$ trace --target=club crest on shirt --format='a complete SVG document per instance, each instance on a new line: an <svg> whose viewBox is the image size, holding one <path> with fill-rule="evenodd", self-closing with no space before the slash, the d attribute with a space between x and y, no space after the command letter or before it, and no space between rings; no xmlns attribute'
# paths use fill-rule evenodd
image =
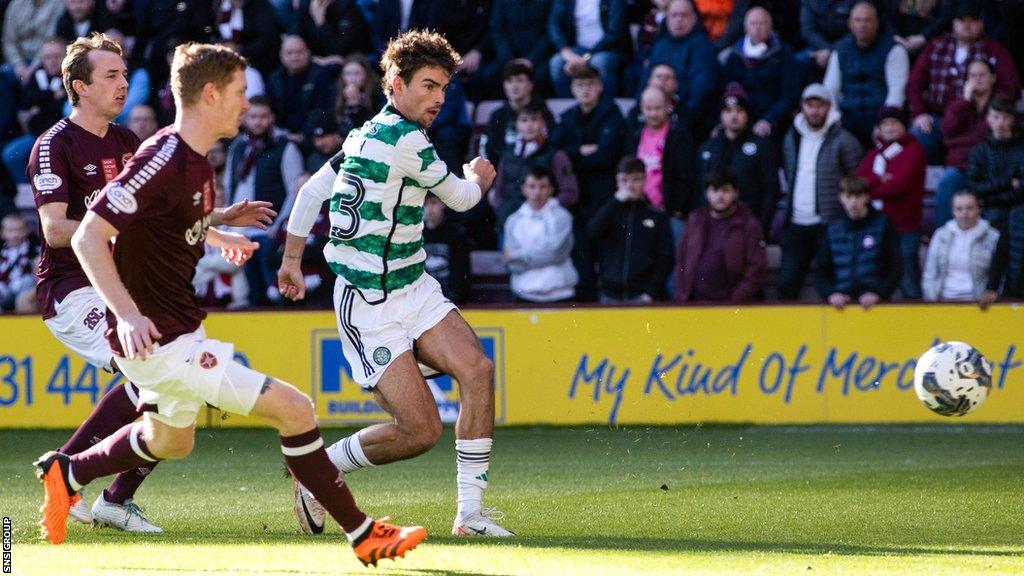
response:
<svg viewBox="0 0 1024 576"><path fill-rule="evenodd" d="M136 212L138 208L138 204L134 196L118 183L109 186L105 191L108 208L117 213L131 214Z"/></svg>
<svg viewBox="0 0 1024 576"><path fill-rule="evenodd" d="M207 351L203 351L200 356L199 360L199 364L202 368L207 369L212 369L216 367L218 363L217 359L215 355Z"/></svg>
<svg viewBox="0 0 1024 576"><path fill-rule="evenodd" d="M34 177L33 182L36 189L42 193L50 192L58 188L63 184L63 180L59 175L51 173L40 173Z"/></svg>

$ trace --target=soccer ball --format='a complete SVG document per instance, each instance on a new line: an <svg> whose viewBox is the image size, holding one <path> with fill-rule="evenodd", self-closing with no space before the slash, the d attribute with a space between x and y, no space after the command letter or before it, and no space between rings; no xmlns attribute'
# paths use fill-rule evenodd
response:
<svg viewBox="0 0 1024 576"><path fill-rule="evenodd" d="M917 362L914 375L914 384L917 397L932 411L945 416L962 416L975 410L985 401L991 388L992 365L980 352L968 344L960 342L947 342L936 345L923 354Z"/></svg>

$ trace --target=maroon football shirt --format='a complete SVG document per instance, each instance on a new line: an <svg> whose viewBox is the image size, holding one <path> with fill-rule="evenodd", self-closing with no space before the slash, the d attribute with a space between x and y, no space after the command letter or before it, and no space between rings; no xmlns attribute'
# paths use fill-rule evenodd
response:
<svg viewBox="0 0 1024 576"><path fill-rule="evenodd" d="M198 329L205 315L195 294L192 281L197 263L204 253L206 235L214 202L213 171L206 158L191 149L171 125L159 131L144 143L120 174L104 188L89 208L120 231L114 244L113 255L119 276L143 315L147 316L162 334L161 345ZM116 333L116 317L109 313L107 337L115 354L124 356Z"/></svg>
<svg viewBox="0 0 1024 576"><path fill-rule="evenodd" d="M110 124L103 139L64 117L35 141L27 169L28 179L32 185L37 208L49 203L68 203L66 218L81 221L92 200L103 186L116 177L141 143L138 137L128 129L116 124ZM55 304L61 301L71 292L90 284L71 247L54 248L47 243L44 234L39 271L37 277L37 302L44 319L55 315Z"/></svg>

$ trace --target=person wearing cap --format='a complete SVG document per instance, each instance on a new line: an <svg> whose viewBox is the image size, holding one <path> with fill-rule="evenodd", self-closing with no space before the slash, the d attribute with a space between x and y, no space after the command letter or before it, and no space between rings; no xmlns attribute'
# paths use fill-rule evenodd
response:
<svg viewBox="0 0 1024 576"><path fill-rule="evenodd" d="M816 282L819 296L831 306L839 310L855 302L866 310L883 300L889 299L899 283L901 264L898 242L892 221L872 206L869 185L858 176L846 176L840 182L839 200L844 214L828 225L822 236L816 271Z"/></svg>
<svg viewBox="0 0 1024 576"><path fill-rule="evenodd" d="M963 94L964 86L968 79L968 66L973 60L984 59L992 62L996 76L995 93L1016 100L1020 94L1020 82L1010 54L1004 46L986 35L979 5L974 0L963 2L956 10L952 31L930 41L916 60L906 87L906 93L913 125L911 131L928 151L930 164L943 164L942 135L939 124L946 108Z"/></svg>
<svg viewBox="0 0 1024 576"><path fill-rule="evenodd" d="M855 135L865 145L871 143L876 113L881 106L902 107L905 101L905 89L910 67L908 52L888 34L880 34L878 11L874 4L863 0L854 5L848 20L849 33L835 45L829 60L823 83L835 96L840 104L843 126Z"/></svg>
<svg viewBox="0 0 1024 576"><path fill-rule="evenodd" d="M921 299L921 270L919 253L920 247L925 177L927 165L926 151L907 130L907 120L902 108L886 106L878 110L875 146L868 151L857 170L857 174L867 182L873 202L893 223L899 240L902 268L900 283L900 291L903 297L909 299Z"/></svg>
<svg viewBox="0 0 1024 576"><path fill-rule="evenodd" d="M818 250L820 231L843 213L838 200L839 180L857 169L864 152L856 138L840 126L841 113L833 104L833 96L822 84L811 84L804 89L801 101L801 110L786 136L783 146L783 164L789 192L785 200L785 221L781 240L782 258L778 286L780 300L790 300L798 298L812 261Z"/></svg>
<svg viewBox="0 0 1024 576"><path fill-rule="evenodd" d="M315 174L321 167L341 150L343 139L339 123L331 112L323 110L315 110L309 116L304 131L307 142L311 143L313 148L306 157L304 167L307 174Z"/></svg>
<svg viewBox="0 0 1024 576"><path fill-rule="evenodd" d="M738 82L748 95L748 110L753 132L760 137L782 136L799 99L800 73L796 66L792 48L777 37L773 28L772 15L764 8L759 6L750 9L745 15L744 24L745 35L732 46L719 53L718 59L722 67L723 79L726 83Z"/></svg>
<svg viewBox="0 0 1024 576"><path fill-rule="evenodd" d="M764 238L768 237L779 193L778 160L774 146L771 141L756 134L750 129L749 100L742 86L731 82L726 88L722 101L720 115L721 127L699 148L698 155L700 189L706 189L708 173L728 171L734 175L738 189L740 201L744 202L760 225Z"/></svg>

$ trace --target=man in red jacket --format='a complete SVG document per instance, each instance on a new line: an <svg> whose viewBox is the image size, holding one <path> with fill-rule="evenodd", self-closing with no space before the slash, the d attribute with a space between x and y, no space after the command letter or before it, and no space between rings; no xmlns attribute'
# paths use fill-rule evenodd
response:
<svg viewBox="0 0 1024 576"><path fill-rule="evenodd" d="M705 177L707 203L692 211L689 215L679 250L679 265L676 271L675 298L676 302L699 301L745 302L759 299L767 276L766 252L761 225L746 205L739 200L739 191L735 176L728 172L712 171Z"/></svg>
<svg viewBox="0 0 1024 576"><path fill-rule="evenodd" d="M857 170L857 175L868 183L873 203L892 221L897 232L900 246L902 265L900 290L904 298L921 299L921 272L919 255L920 239L920 225L922 213L927 154L924 148L907 129L905 115L900 108L885 106L879 112L876 130L875 147L866 154Z"/></svg>

